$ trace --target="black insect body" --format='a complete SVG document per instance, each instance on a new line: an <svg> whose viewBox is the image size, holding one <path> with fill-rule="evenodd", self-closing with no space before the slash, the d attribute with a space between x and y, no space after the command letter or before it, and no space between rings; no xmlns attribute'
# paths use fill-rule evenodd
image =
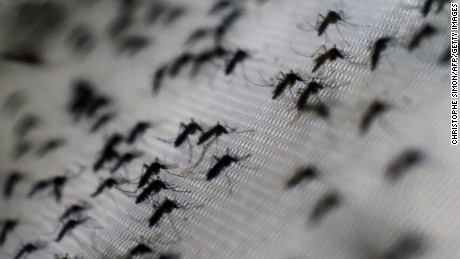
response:
<svg viewBox="0 0 460 259"><path fill-rule="evenodd" d="M215 157L216 161L217 160L215 164L211 167L206 176L206 181L211 181L222 173L222 171L230 166L234 163L236 163L249 157L251 155L248 155L244 157L235 157L228 154L228 151L227 154L226 154L219 158L220 157Z"/></svg>
<svg viewBox="0 0 460 259"><path fill-rule="evenodd" d="M12 42L16 48L21 49L25 47L31 47L35 49L39 49L43 42L64 25L68 17L67 9L60 3L54 2L22 2L16 4L15 8L9 11L12 15L9 20L14 26L14 31L21 32L21 36L17 34L9 37L21 37Z"/></svg>
<svg viewBox="0 0 460 259"><path fill-rule="evenodd" d="M113 149L122 142L124 138L125 137L118 133L114 133L107 141L103 149L103 153L109 152L108 151Z"/></svg>
<svg viewBox="0 0 460 259"><path fill-rule="evenodd" d="M165 214L169 214L173 212L175 210L181 208L177 203L171 200L167 199L165 199L158 207L149 220L149 226L152 227L156 225L161 219Z"/></svg>
<svg viewBox="0 0 460 259"><path fill-rule="evenodd" d="M13 159L16 160L22 157L23 156L32 149L32 145L31 142L24 140L19 140L13 149L12 154L11 154Z"/></svg>
<svg viewBox="0 0 460 259"><path fill-rule="evenodd" d="M318 103L314 104L309 104L305 105L304 111L311 112L312 112L325 119L329 118L330 113L329 108L328 106L323 103Z"/></svg>
<svg viewBox="0 0 460 259"><path fill-rule="evenodd" d="M301 93L301 94L298 99L296 105L297 110L300 111L306 110L308 101L310 97L311 96L318 93L320 90L324 89L324 86L316 81L312 80L307 85Z"/></svg>
<svg viewBox="0 0 460 259"><path fill-rule="evenodd" d="M360 124L360 128L361 134L362 134L366 133L371 125L375 120L376 118L380 116L390 108L391 107L387 104L383 102L378 100L374 100L364 114L361 120Z"/></svg>
<svg viewBox="0 0 460 259"><path fill-rule="evenodd" d="M423 161L425 157L424 153L416 149L407 149L402 152L392 161L390 163L385 173L385 177L391 181L395 181L402 177L404 173L405 173L413 167Z"/></svg>
<svg viewBox="0 0 460 259"><path fill-rule="evenodd" d="M421 9L421 12L423 16L427 16L427 15L430 11L434 2L436 1L434 0L425 0L425 1Z"/></svg>
<svg viewBox="0 0 460 259"><path fill-rule="evenodd" d="M28 114L28 115L23 116L14 128L14 132L17 137L19 138L23 138L33 129L37 127L40 123L40 121L37 116L32 114Z"/></svg>
<svg viewBox="0 0 460 259"><path fill-rule="evenodd" d="M122 183L120 181L114 178L109 178L105 180L98 186L98 187L95 192L91 194L91 197L95 197L102 193L106 188L110 189L117 186Z"/></svg>
<svg viewBox="0 0 460 259"><path fill-rule="evenodd" d="M316 179L320 176L319 175L316 168L312 166L308 166L308 167L297 170L293 176L287 181L285 187L288 188L292 188L296 186L302 182L303 181L308 180L312 180Z"/></svg>
<svg viewBox="0 0 460 259"><path fill-rule="evenodd" d="M180 259L180 256L178 254L168 253L163 253L159 255L158 259Z"/></svg>
<svg viewBox="0 0 460 259"><path fill-rule="evenodd" d="M94 133L96 132L102 127L108 123L116 117L116 114L112 112L107 112L109 113L102 114L96 121L93 125L90 130L90 133Z"/></svg>
<svg viewBox="0 0 460 259"><path fill-rule="evenodd" d="M184 52L173 61L168 71L169 75L169 76L174 77L178 75L176 74L179 74L182 68L187 64L193 61L194 57L195 57L192 53L186 52Z"/></svg>
<svg viewBox="0 0 460 259"><path fill-rule="evenodd" d="M148 9L146 16L146 21L148 25L151 25L156 22L159 17L167 10L167 6L164 3L157 1Z"/></svg>
<svg viewBox="0 0 460 259"><path fill-rule="evenodd" d="M42 157L48 153L64 145L66 142L64 139L60 138L54 138L47 141L41 146L39 148L37 151L37 155L38 157Z"/></svg>
<svg viewBox="0 0 460 259"><path fill-rule="evenodd" d="M214 137L216 139L220 136L224 134L228 134L231 132L237 131L227 126L224 126L219 123L216 124L216 125L211 128L207 130L202 132L198 139L197 145L200 145L204 143L210 139L212 137Z"/></svg>
<svg viewBox="0 0 460 259"><path fill-rule="evenodd" d="M30 51L24 50L20 51L8 51L0 53L0 58L7 61L12 62L22 63L23 64L33 66L37 66L41 65L45 63L45 61L41 55L36 51L28 50Z"/></svg>
<svg viewBox="0 0 460 259"><path fill-rule="evenodd" d="M234 4L234 2L230 0L220 0L216 2L215 2L208 12L208 15L215 15L226 9L230 7Z"/></svg>
<svg viewBox="0 0 460 259"><path fill-rule="evenodd" d="M438 30L436 28L429 24L426 24L414 34L408 45L408 49L409 51L413 51L414 49L420 45L423 40L431 37L437 33L438 33Z"/></svg>
<svg viewBox="0 0 460 259"><path fill-rule="evenodd" d="M32 188L28 195L29 199L30 198L36 194L36 193L45 189L53 185L53 180L51 179L44 179L46 180L41 180L35 183Z"/></svg>
<svg viewBox="0 0 460 259"><path fill-rule="evenodd" d="M182 7L178 6L170 9L167 15L164 20L164 24L166 25L170 25L171 24L182 16L186 13L186 9Z"/></svg>
<svg viewBox="0 0 460 259"><path fill-rule="evenodd" d="M17 226L19 223L19 221L14 219L8 219L3 222L2 229L0 233L0 247L4 244L7 238L8 234L14 230Z"/></svg>
<svg viewBox="0 0 460 259"><path fill-rule="evenodd" d="M164 65L162 66L156 70L153 76L153 94L155 95L159 93L162 83L168 68L168 65Z"/></svg>
<svg viewBox="0 0 460 259"><path fill-rule="evenodd" d="M209 61L214 58L219 57L221 58L226 56L228 53L228 51L224 48L223 47L218 45L219 46L214 47L213 49L207 50L195 55L194 61L196 64L200 64Z"/></svg>
<svg viewBox="0 0 460 259"><path fill-rule="evenodd" d="M144 164L144 168L146 168L146 172L142 175L138 184L138 189L139 189L148 184L150 179L153 177L151 176L158 174L160 170L159 167L152 168L153 164L150 166L149 166L146 164Z"/></svg>
<svg viewBox="0 0 460 259"><path fill-rule="evenodd" d="M323 47L325 50L325 52L321 54L318 55L314 60L315 65L313 69L312 68L312 72L315 72L317 70L327 62L327 61L332 62L336 60L338 58L343 59L345 58L341 51L334 46L334 47L327 50L324 46Z"/></svg>
<svg viewBox="0 0 460 259"><path fill-rule="evenodd" d="M391 246L389 250L384 253L380 258L385 259L398 259L411 258L415 255L421 253L424 248L424 243L422 239L418 236L411 234L405 234L397 239L395 243Z"/></svg>
<svg viewBox="0 0 460 259"><path fill-rule="evenodd" d="M5 182L3 192L4 197L7 199L8 199L12 196L14 189L19 182L25 177L24 173L17 171L12 171L8 176L6 181Z"/></svg>
<svg viewBox="0 0 460 259"><path fill-rule="evenodd" d="M325 17L321 14L318 16L322 18L322 21L318 21L317 26L318 37L325 33L329 25L336 24L340 23L338 22L343 22L345 21L343 11L338 12L330 10Z"/></svg>
<svg viewBox="0 0 460 259"><path fill-rule="evenodd" d="M174 147L176 147L176 148L182 145L184 141L188 139L189 136L193 135L198 131L203 132L203 130L201 126L192 119L190 123L188 124L181 123L179 127L183 130L179 134L174 142Z"/></svg>
<svg viewBox="0 0 460 259"><path fill-rule="evenodd" d="M144 169L146 170L142 175L138 184L138 189L141 188L147 184L150 179L154 176L159 174L161 169L166 171L174 166L163 164L157 157L154 163L153 161L150 165L148 165L144 163L143 168Z"/></svg>
<svg viewBox="0 0 460 259"><path fill-rule="evenodd" d="M111 102L110 98L109 98L105 96L95 96L94 98L89 105L88 105L85 113L86 117L92 117L101 109L109 105Z"/></svg>
<svg viewBox="0 0 460 259"><path fill-rule="evenodd" d="M236 8L226 16L222 19L221 23L216 28L214 34L215 45L217 46L221 45L223 38L227 32L233 25L237 20L239 18L243 15L243 10L239 8Z"/></svg>
<svg viewBox="0 0 460 259"><path fill-rule="evenodd" d="M68 40L69 44L70 44L72 49L77 53L86 53L93 49L95 45L95 40L92 33L91 29L86 25L78 25L72 29L69 35Z"/></svg>
<svg viewBox="0 0 460 259"><path fill-rule="evenodd" d="M136 153L129 152L124 154L120 157L119 158L117 164L111 169L111 173L114 173L122 166L129 163L133 160L142 156L142 153L136 152L138 153Z"/></svg>
<svg viewBox="0 0 460 259"><path fill-rule="evenodd" d="M153 253L153 251L150 247L146 245L141 243L132 248L129 253L132 256L142 255L150 253Z"/></svg>
<svg viewBox="0 0 460 259"><path fill-rule="evenodd" d="M335 192L331 192L326 194L316 202L311 213L309 217L309 221L312 223L316 223L320 221L324 216L332 210L338 207L342 201L342 198Z"/></svg>
<svg viewBox="0 0 460 259"><path fill-rule="evenodd" d="M93 166L93 171L96 172L100 170L106 161L107 162L108 162L115 158L119 158L120 156L117 151L113 149L109 149L109 150L101 155L96 161Z"/></svg>
<svg viewBox="0 0 460 259"><path fill-rule="evenodd" d="M57 176L52 179L53 185L53 191L57 202L61 202L60 201L62 198L62 194L64 186L68 179L67 176Z"/></svg>
<svg viewBox="0 0 460 259"><path fill-rule="evenodd" d="M437 4L437 11L438 13L443 10L444 6L447 4L452 2L452 0L435 0Z"/></svg>
<svg viewBox="0 0 460 259"><path fill-rule="evenodd" d="M197 29L191 33L187 40L186 39L185 45L190 45L195 43L202 39L203 39L209 36L213 35L213 34L215 30L214 28L199 28Z"/></svg>
<svg viewBox="0 0 460 259"><path fill-rule="evenodd" d="M61 257L57 255L55 255L54 259L72 259L68 253L65 253L67 254L63 257ZM78 257L76 257L73 259L78 259Z"/></svg>
<svg viewBox="0 0 460 259"><path fill-rule="evenodd" d="M61 230L58 234L57 239L56 237L55 242L60 242L62 239L66 234L87 221L87 219L82 219L78 220L74 219L71 219L66 222Z"/></svg>
<svg viewBox="0 0 460 259"><path fill-rule="evenodd" d="M78 121L81 117L87 110L93 101L94 97L95 97L94 86L91 82L85 79L77 79L73 84L73 95L69 104L68 109L69 112L74 115L75 122Z"/></svg>
<svg viewBox="0 0 460 259"><path fill-rule="evenodd" d="M134 21L133 16L133 14L129 12L122 12L113 20L108 29L108 33L111 38L114 39L118 38L120 36L126 32L132 25Z"/></svg>
<svg viewBox="0 0 460 259"><path fill-rule="evenodd" d="M23 246L18 252L14 258L16 259L20 259L22 257L27 254L31 254L45 247L45 245L41 243L34 244L32 243L28 243L24 245Z"/></svg>
<svg viewBox="0 0 460 259"><path fill-rule="evenodd" d="M390 41L394 40L390 37L384 37L377 39L377 40L374 44L372 49L370 58L371 64L371 71L375 70L380 59L382 53L388 46L390 42Z"/></svg>
<svg viewBox="0 0 460 259"><path fill-rule="evenodd" d="M276 99L285 91L287 87L291 87L295 85L297 81L303 82L305 81L299 74L295 73L291 70L288 74L285 74L281 72L281 77L278 77L278 83L275 87L273 91L272 100Z"/></svg>
<svg viewBox="0 0 460 259"><path fill-rule="evenodd" d="M225 58L228 54L230 52L221 46L217 46L212 49L196 54L193 60L193 65L191 73L192 77L196 75L199 71L201 67L204 63L208 62L216 58Z"/></svg>
<svg viewBox="0 0 460 259"><path fill-rule="evenodd" d="M119 4L119 8L120 12L134 12L136 7L137 7L139 1L137 0L121 0Z"/></svg>
<svg viewBox="0 0 460 259"><path fill-rule="evenodd" d="M62 198L62 194L64 186L67 182L69 179L69 177L64 175L62 176L56 176L48 179L42 180L39 181L34 184L28 196L29 198L39 191L41 191L50 187L54 187L53 188L52 190L56 200L56 202L60 202Z"/></svg>
<svg viewBox="0 0 460 259"><path fill-rule="evenodd" d="M126 142L129 144L133 144L137 139L140 135L144 134L144 132L152 126L151 123L150 123L146 121L140 121L132 128L127 137Z"/></svg>
<svg viewBox="0 0 460 259"><path fill-rule="evenodd" d="M194 59L195 63L201 63L209 61L214 58L222 58L228 55L229 51L219 45L218 45L212 49L205 51L202 52L196 55Z"/></svg>
<svg viewBox="0 0 460 259"><path fill-rule="evenodd" d="M78 215L83 212L88 210L91 207L87 204L74 204L72 205L66 209L60 217L59 220L62 221L72 216L77 215Z"/></svg>
<svg viewBox="0 0 460 259"><path fill-rule="evenodd" d="M120 53L128 52L130 55L134 55L151 44L150 40L144 36L138 35L132 35L124 38L121 42L119 48Z"/></svg>
<svg viewBox="0 0 460 259"><path fill-rule="evenodd" d="M249 54L246 51L239 49L233 56L228 63L225 69L225 75L228 75L232 73L237 63L242 63L245 59L249 58Z"/></svg>
<svg viewBox="0 0 460 259"><path fill-rule="evenodd" d="M443 52L439 59L439 63L442 65L446 65L450 63L451 57L451 51L450 47L447 47Z"/></svg>
<svg viewBox="0 0 460 259"><path fill-rule="evenodd" d="M143 202L149 197L158 193L162 190L168 190L168 189L176 191L173 187L170 186L166 183L160 180L153 180L153 181L149 183L147 187L143 189L143 190L138 196L136 199L135 204L139 204Z"/></svg>
<svg viewBox="0 0 460 259"><path fill-rule="evenodd" d="M431 10L435 1L437 4L437 10L438 14L443 9L444 5L452 1L448 0L425 0L421 9L422 10L420 10L423 16L427 16L428 14Z"/></svg>
<svg viewBox="0 0 460 259"><path fill-rule="evenodd" d="M116 146L120 144L123 141L124 137L118 133L114 133L107 141L103 148L100 156L96 161L93 167L94 172L96 172L100 169L101 169L104 163L108 161L110 161L115 158L119 158L120 156L118 152L116 150Z"/></svg>
<svg viewBox="0 0 460 259"><path fill-rule="evenodd" d="M23 93L19 91L15 91L7 96L4 101L2 108L10 113L13 113L17 111L26 104L26 98Z"/></svg>

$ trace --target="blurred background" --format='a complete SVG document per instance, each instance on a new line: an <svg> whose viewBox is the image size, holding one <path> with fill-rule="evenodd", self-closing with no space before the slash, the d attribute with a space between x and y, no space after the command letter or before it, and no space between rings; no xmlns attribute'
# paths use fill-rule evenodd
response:
<svg viewBox="0 0 460 259"><path fill-rule="evenodd" d="M277 0L202 0L198 1L112 0L5 0L0 3L0 188L0 258L107 258L355 258L372 259L433 258L460 259L460 205L459 148L450 144L449 32L450 2L439 0L329 0L325 1Z"/></svg>

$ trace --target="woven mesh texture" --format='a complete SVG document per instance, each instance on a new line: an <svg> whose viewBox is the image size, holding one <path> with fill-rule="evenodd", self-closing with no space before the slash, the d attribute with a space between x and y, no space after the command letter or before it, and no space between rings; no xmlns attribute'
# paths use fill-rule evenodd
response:
<svg viewBox="0 0 460 259"><path fill-rule="evenodd" d="M26 177L18 183L10 199L0 198L0 219L17 218L20 222L1 247L1 258L15 257L22 244L41 240L47 245L27 258L50 258L55 255L89 258L127 258L131 248L143 241L155 251L135 258L157 258L163 253L172 253L184 258L304 258L315 259L338 258L432 258L455 259L460 257L460 204L459 149L450 145L448 66L440 64L438 60L449 43L449 19L448 4L441 12L432 11L425 18L420 14L421 0L356 0L330 1L270 0L264 3L253 1L238 1L244 13L228 31L222 44L233 52L241 48L251 55L228 76L223 73L226 62L216 59L203 65L195 77L189 77L191 67L186 67L177 77L164 79L158 95L152 95L152 78L156 70L185 51L198 52L213 47L212 39L184 47L187 37L197 28L215 26L228 11L212 16L206 14L214 1L167 1L168 8L183 7L184 14L169 24L160 19L150 26L144 22L148 7L159 2L138 1L134 22L126 34L147 36L151 44L134 55L119 53L116 41L107 35L108 27L119 12L117 1L56 1L64 13L55 27L35 29L47 32L40 36L22 27L13 19L17 1L1 3L3 51L26 42L39 49L46 59L45 65L31 66L6 61L0 63L0 101L3 105L0 133L1 183L6 183L10 170L24 171ZM96 91L111 98L112 103L103 109L117 115L96 133L88 133L96 119L83 119L76 123L66 109L73 92L72 83L80 77L95 84ZM164 190L144 203L134 204L136 184L124 184L91 198L98 185L109 177L124 177L137 182L144 163L150 164L156 157L175 167L168 170L173 174L161 173L160 178L176 190ZM91 168L106 140L115 132L126 134L138 121L148 121L153 124L134 145L119 145L119 152L137 151L144 154L113 174L109 173L114 161L95 174ZM296 99L305 84L297 83L277 99L272 101L273 84L281 72L288 73L291 69L304 78L320 80L326 87L311 99L329 106L329 117L325 119L312 112L297 112ZM238 130L221 136L205 150L196 144L198 134L190 137L191 149L185 144L176 149L170 141L178 135L180 122L187 123L192 119L208 129L218 122ZM63 224L57 220L66 208L78 201L87 201L92 207L84 214L89 220L58 242L54 241ZM389 164L408 149L417 149L424 158L397 181L390 181L384 176ZM11 155L18 143L17 124L28 114L37 115L40 124L25 137L32 145L31 151L15 161ZM57 175L69 175L61 202L56 202L49 190L27 198L34 182ZM72 28L80 23L90 27L94 37L94 46L83 54L71 52L68 36ZM314 63L312 56L323 44L329 49L335 45L345 54L345 59L327 63L315 73L311 73ZM330 10L342 10L347 19L337 25L330 25L320 38L307 23L314 25L319 13L324 15ZM366 134L360 134L359 125L370 104L377 98L391 107L374 121ZM381 36L390 36L395 39L384 52L375 72L369 69L369 58L373 42ZM340 202L316 223L308 219L320 199L331 192L338 195ZM317 167L319 178L288 189L286 183L298 168L309 165ZM206 174L216 162L214 156L220 157L227 153L244 159L228 167L215 179L207 182ZM163 217L155 227L148 227L148 220L164 198L175 200L180 208ZM407 51L407 45L419 28L426 23L432 24L438 31L412 51ZM66 144L42 157L34 154L42 143L54 137L64 138ZM411 237L414 254L390 255L403 237ZM25 104L10 112L5 105L18 92ZM203 153L202 162L192 167Z"/></svg>

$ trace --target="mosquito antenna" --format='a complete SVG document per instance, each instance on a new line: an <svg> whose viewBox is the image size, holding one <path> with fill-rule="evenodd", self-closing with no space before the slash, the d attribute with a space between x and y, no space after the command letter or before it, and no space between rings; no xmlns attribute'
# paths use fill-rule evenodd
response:
<svg viewBox="0 0 460 259"><path fill-rule="evenodd" d="M351 46L350 45L343 35L338 25L336 23L336 27L338 32L347 45L347 46Z"/></svg>
<svg viewBox="0 0 460 259"><path fill-rule="evenodd" d="M252 84L256 86L263 87L273 87L273 83L270 83L266 82L266 81L262 76L259 70L259 76L262 81L264 81L265 85L259 84L256 83L248 79L247 80Z"/></svg>
<svg viewBox="0 0 460 259"><path fill-rule="evenodd" d="M303 57L309 58L312 57L305 54L301 53L294 48L295 47L290 46L291 50L292 50L297 54Z"/></svg>
<svg viewBox="0 0 460 259"><path fill-rule="evenodd" d="M203 148L200 156L196 162L194 164L187 168L185 169L188 170L193 169L201 163L203 159L205 154L213 142L211 141L206 144L205 144Z"/></svg>
<svg viewBox="0 0 460 259"><path fill-rule="evenodd" d="M302 24L298 23L297 22L296 27L302 31L308 32L313 31L315 31L315 29L316 31L315 26L311 25L304 17L304 20L309 26L313 28L314 29L308 30L307 30L301 27Z"/></svg>

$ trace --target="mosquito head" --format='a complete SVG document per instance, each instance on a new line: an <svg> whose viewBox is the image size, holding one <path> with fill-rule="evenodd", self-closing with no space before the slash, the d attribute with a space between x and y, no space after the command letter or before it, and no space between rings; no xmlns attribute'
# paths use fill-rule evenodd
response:
<svg viewBox="0 0 460 259"><path fill-rule="evenodd" d="M107 146L114 146L122 142L124 137L124 136L119 133L114 133L107 141Z"/></svg>
<svg viewBox="0 0 460 259"><path fill-rule="evenodd" d="M152 171L158 171L160 169L168 169L165 165L158 161L157 161L155 162L154 162L150 164L150 169L151 167Z"/></svg>
<svg viewBox="0 0 460 259"><path fill-rule="evenodd" d="M178 204L175 202L171 200L167 199L166 199L163 204L164 209L165 207L165 212L171 212L175 209L179 209L180 208Z"/></svg>
<svg viewBox="0 0 460 259"><path fill-rule="evenodd" d="M151 185L156 187L157 188L164 189L168 189L168 187L163 181L159 180L156 180L152 181Z"/></svg>
<svg viewBox="0 0 460 259"><path fill-rule="evenodd" d="M227 55L228 53L228 51L224 48L221 46L219 46L214 49L214 54L218 57L222 57Z"/></svg>
<svg viewBox="0 0 460 259"><path fill-rule="evenodd" d="M190 125L190 129L192 133L193 131L193 133L197 131L203 131L202 127L197 123L193 122Z"/></svg>
<svg viewBox="0 0 460 259"><path fill-rule="evenodd" d="M392 37L388 36L384 36L386 37L379 38L376 42L375 44L376 48L386 48L386 47L388 44L392 39Z"/></svg>
<svg viewBox="0 0 460 259"><path fill-rule="evenodd" d="M105 183L107 187L112 188L114 186L118 185L119 183L116 179L112 178L110 178L106 180Z"/></svg>
<svg viewBox="0 0 460 259"><path fill-rule="evenodd" d="M375 112L382 112L387 110L391 107L389 105L380 101L377 101L373 103L371 109L372 110Z"/></svg>
<svg viewBox="0 0 460 259"><path fill-rule="evenodd" d="M67 177L65 176L58 176L56 177L52 179L54 180L52 180L55 185L61 186L61 185L65 184L66 180L67 182Z"/></svg>
<svg viewBox="0 0 460 259"><path fill-rule="evenodd" d="M8 219L6 220L5 220L3 224L4 224L4 228L7 229L12 229L16 227L19 223L19 220L15 219Z"/></svg>
<svg viewBox="0 0 460 259"><path fill-rule="evenodd" d="M344 56L339 49L335 46L329 50L330 58L332 60L336 60L334 59L338 58L344 59Z"/></svg>
<svg viewBox="0 0 460 259"><path fill-rule="evenodd" d="M290 85L296 84L294 83L297 81L304 81L304 79L298 74L291 70L290 73L289 73L284 76L284 80Z"/></svg>
<svg viewBox="0 0 460 259"><path fill-rule="evenodd" d="M308 90L309 88L311 92L315 93L322 89L324 89L324 86L321 84L315 81L310 81L307 86L308 86Z"/></svg>
<svg viewBox="0 0 460 259"><path fill-rule="evenodd" d="M429 36L435 34L437 31L434 27L430 25L427 25L422 29L420 34Z"/></svg>
<svg viewBox="0 0 460 259"><path fill-rule="evenodd" d="M219 123L215 126L216 130L216 134L219 135L226 134L230 133L226 130L229 129L230 131L233 129L227 126L224 126Z"/></svg>
<svg viewBox="0 0 460 259"><path fill-rule="evenodd" d="M241 60L245 59L249 57L249 55L246 51L239 49L241 50L238 50L235 54L235 58L239 60Z"/></svg>
<svg viewBox="0 0 460 259"><path fill-rule="evenodd" d="M327 17L330 21L330 23L337 23L339 21L343 20L343 11L335 12L337 11L329 11L329 13Z"/></svg>

